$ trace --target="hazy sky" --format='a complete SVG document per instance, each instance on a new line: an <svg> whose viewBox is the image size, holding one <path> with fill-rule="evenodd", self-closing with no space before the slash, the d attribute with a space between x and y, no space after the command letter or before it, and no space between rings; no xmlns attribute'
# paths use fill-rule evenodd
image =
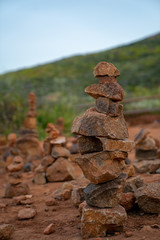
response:
<svg viewBox="0 0 160 240"><path fill-rule="evenodd" d="M82 54L107 49L138 40L156 33L160 32L160 0L0 0L0 73L45 63L73 55Z"/></svg>

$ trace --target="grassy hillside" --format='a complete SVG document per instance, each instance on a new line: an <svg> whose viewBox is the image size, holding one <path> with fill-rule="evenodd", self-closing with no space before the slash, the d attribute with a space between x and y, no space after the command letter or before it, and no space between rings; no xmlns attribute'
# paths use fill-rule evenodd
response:
<svg viewBox="0 0 160 240"><path fill-rule="evenodd" d="M124 88L127 97L134 96L138 96L156 94L160 93L160 67L160 34L154 36L132 44L101 52L67 58L62 60L28 69L25 69L15 72L8 73L0 76L0 109L1 113L0 120L0 131L16 131L23 122L27 102L26 99L28 94L31 90L35 92L38 99L37 104L39 116L38 119L39 128L42 132L48 121L54 122L59 115L64 116L66 123L67 131L69 131L70 125L76 113L76 104L91 101L93 100L84 93L84 88L88 85L96 81L93 77L93 67L100 61L106 61L111 62L121 71L121 76L118 78L119 82Z"/></svg>

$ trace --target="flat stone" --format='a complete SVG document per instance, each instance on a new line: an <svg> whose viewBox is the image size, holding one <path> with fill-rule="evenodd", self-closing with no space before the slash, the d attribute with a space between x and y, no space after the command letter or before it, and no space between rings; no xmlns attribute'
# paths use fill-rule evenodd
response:
<svg viewBox="0 0 160 240"><path fill-rule="evenodd" d="M155 173L158 168L160 168L160 159L156 159L154 160L148 160L134 161L133 165L135 169L136 172L139 173Z"/></svg>
<svg viewBox="0 0 160 240"><path fill-rule="evenodd" d="M145 138L150 132L146 129L141 129L135 137L134 139L135 143L135 144L139 144L144 138L145 140Z"/></svg>
<svg viewBox="0 0 160 240"><path fill-rule="evenodd" d="M150 137L148 137L146 138L140 142L141 143L136 144L136 148L142 150L152 150L156 149L156 143L154 139Z"/></svg>
<svg viewBox="0 0 160 240"><path fill-rule="evenodd" d="M35 217L36 213L37 213L35 209L31 208L23 208L25 209L21 209L18 213L18 219L21 220L30 219Z"/></svg>
<svg viewBox="0 0 160 240"><path fill-rule="evenodd" d="M1 224L0 227L0 239L3 240L7 240L11 239L11 237L14 231L14 226L10 224Z"/></svg>
<svg viewBox="0 0 160 240"><path fill-rule="evenodd" d="M104 138L97 137L99 138L93 137L88 137L82 136L78 138L78 140L79 150L81 154L96 152L107 151L112 151L122 152L120 158L124 159L128 157L127 153L125 152L130 152L134 147L135 146L133 141L125 140L116 140ZM123 153L123 157L122 155Z"/></svg>
<svg viewBox="0 0 160 240"><path fill-rule="evenodd" d="M158 153L157 148L150 150L143 150L136 148L135 154L135 158L138 160L152 160L157 158Z"/></svg>
<svg viewBox="0 0 160 240"><path fill-rule="evenodd" d="M92 153L83 155L76 158L76 161L77 163L81 168L83 172L85 177L89 179L92 183L98 184L99 183L103 183L114 179L118 177L124 170L126 165L125 165L124 161L117 160L113 160L114 158L114 152L100 152L96 153Z"/></svg>
<svg viewBox="0 0 160 240"><path fill-rule="evenodd" d="M12 204L15 205L25 205L29 203L30 204L34 203L33 202L32 197L32 195L23 195L19 196L13 197Z"/></svg>
<svg viewBox="0 0 160 240"><path fill-rule="evenodd" d="M124 183L127 177L127 174L123 173L119 176L119 177L111 181L105 182L107 183L95 184L91 183L84 189L84 193L85 199L88 205L91 206L101 208L111 207L115 207L118 203L120 200L122 196L123 186L124 188Z"/></svg>
<svg viewBox="0 0 160 240"><path fill-rule="evenodd" d="M45 228L44 233L46 235L48 235L54 232L55 232L55 227L53 223L50 224Z"/></svg>
<svg viewBox="0 0 160 240"><path fill-rule="evenodd" d="M29 194L30 193L28 185L25 183L20 183L15 185L9 184L7 184L5 190L5 197L7 198L11 198L16 196L25 195Z"/></svg>
<svg viewBox="0 0 160 240"><path fill-rule="evenodd" d="M126 211L127 211L133 208L135 202L135 198L134 193L130 192L126 193L122 193L121 198L119 204L124 207Z"/></svg>
<svg viewBox="0 0 160 240"><path fill-rule="evenodd" d="M33 180L35 184L42 185L46 183L46 179L45 174L44 172L36 172L35 174L34 172Z"/></svg>
<svg viewBox="0 0 160 240"><path fill-rule="evenodd" d="M123 227L127 219L127 215L125 210L122 206L118 205L116 207L112 208L106 208L102 209L88 206L89 205L85 205L83 208L82 212L81 225L81 231L83 238L100 237L104 237L107 235L105 234L116 232L123 231Z"/></svg>
<svg viewBox="0 0 160 240"><path fill-rule="evenodd" d="M92 97L96 99L100 97L105 97L110 99L114 101L122 101L124 97L124 92L121 86L116 82L108 82L110 83L100 84L93 84L85 88L85 92Z"/></svg>
<svg viewBox="0 0 160 240"><path fill-rule="evenodd" d="M47 168L46 175L47 180L50 182L66 181L73 180L75 178L74 173L74 169L72 165L68 160L61 157L57 159L52 165Z"/></svg>
<svg viewBox="0 0 160 240"><path fill-rule="evenodd" d="M59 146L54 146L52 149L51 155L53 158L64 157L68 158L70 155L70 154L69 150L63 147Z"/></svg>
<svg viewBox="0 0 160 240"><path fill-rule="evenodd" d="M88 109L83 115L76 118L73 123L71 131L74 134L88 136L104 137L116 139L124 139L128 138L128 130L123 115L121 115L118 117L114 117L114 118L104 114L100 113L99 113L93 109Z"/></svg>
<svg viewBox="0 0 160 240"><path fill-rule="evenodd" d="M126 140L118 140L103 138L99 138L99 139L102 143L103 147L103 151L116 151L129 152L134 149L135 145L133 141L125 139Z"/></svg>
<svg viewBox="0 0 160 240"><path fill-rule="evenodd" d="M139 188L143 186L144 186L144 180L139 176L135 176L137 177L132 177L126 180L125 186L124 189L124 193L126 193L130 192L135 193L137 190Z"/></svg>
<svg viewBox="0 0 160 240"><path fill-rule="evenodd" d="M45 156L41 161L41 164L45 169L52 164L55 160L51 155L49 155Z"/></svg>
<svg viewBox="0 0 160 240"><path fill-rule="evenodd" d="M55 145L60 145L65 143L66 142L66 138L64 136L60 136L55 139L53 139L52 138L51 143Z"/></svg>
<svg viewBox="0 0 160 240"><path fill-rule="evenodd" d="M118 103L114 102L108 98L102 97L100 97L96 99L96 107L97 111L101 113L108 114L113 117L116 117L122 114L123 110L123 105L122 105Z"/></svg>
<svg viewBox="0 0 160 240"><path fill-rule="evenodd" d="M143 186L144 187L139 188L136 192L136 199L139 206L144 212L151 213L160 213L160 183L153 182Z"/></svg>
<svg viewBox="0 0 160 240"><path fill-rule="evenodd" d="M115 77L120 76L120 73L118 69L111 63L106 62L102 61L103 62L100 62L95 66L94 71L94 77L107 76L113 76Z"/></svg>

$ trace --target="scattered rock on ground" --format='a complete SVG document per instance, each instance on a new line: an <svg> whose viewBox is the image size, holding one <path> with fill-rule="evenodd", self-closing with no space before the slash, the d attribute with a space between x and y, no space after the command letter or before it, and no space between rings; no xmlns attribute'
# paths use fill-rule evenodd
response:
<svg viewBox="0 0 160 240"><path fill-rule="evenodd" d="M29 219L34 218L36 214L36 210L32 208L23 208L25 209L21 209L18 213L18 219L21 220Z"/></svg>
<svg viewBox="0 0 160 240"><path fill-rule="evenodd" d="M10 239L12 234L13 234L14 230L14 226L10 224L1 224L0 227L0 239L3 240L9 240Z"/></svg>

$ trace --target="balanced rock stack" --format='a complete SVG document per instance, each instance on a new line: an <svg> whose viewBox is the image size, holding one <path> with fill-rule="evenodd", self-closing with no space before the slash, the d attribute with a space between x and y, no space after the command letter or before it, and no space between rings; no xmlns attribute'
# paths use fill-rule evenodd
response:
<svg viewBox="0 0 160 240"><path fill-rule="evenodd" d="M136 160L135 160L133 165L134 165L136 172L141 173L155 173L158 168L159 170L160 166L160 159L158 159L158 148L159 142L158 140L153 138L149 131L147 129L143 129L139 131L139 132L135 137L135 139L134 139L136 147L135 152L135 156Z"/></svg>
<svg viewBox="0 0 160 240"><path fill-rule="evenodd" d="M37 184L44 184L46 181L51 182L63 181L72 180L74 179L74 171L73 167L69 161L68 160L70 153L63 145L65 144L66 140L64 136L59 136L59 132L52 123L47 124L46 132L50 135L45 139L44 144L44 156L42 160L40 165L35 169L34 182Z"/></svg>
<svg viewBox="0 0 160 240"><path fill-rule="evenodd" d="M8 166L8 170L9 174L8 175L9 179L9 183L6 185L5 192L5 197L10 198L17 196L24 195L30 194L29 193L29 188L27 184L25 183L23 183L23 178L22 174L24 163L24 162L23 158L19 156L15 156L13 159L12 163L9 165Z"/></svg>
<svg viewBox="0 0 160 240"><path fill-rule="evenodd" d="M37 117L36 109L36 97L34 93L32 92L31 91L28 97L29 109L29 110L26 115L26 117L24 121L24 125L20 132L21 136L22 137L18 138L16 145L19 150L20 150L21 154L24 158L26 162L28 162L36 159L41 157L42 151L41 146L40 148L40 143L38 140L38 134L36 128L36 115Z"/></svg>
<svg viewBox="0 0 160 240"><path fill-rule="evenodd" d="M127 174L125 173L126 167L124 160L128 156L128 152L134 148L134 142L127 140L128 136L128 130L123 115L123 107L119 102L123 100L124 94L123 90L116 80L120 73L118 69L113 64L105 62L100 62L94 69L94 76L99 79L99 83L88 86L85 90L86 93L96 99L96 106L87 110L83 115L76 118L73 123L72 130L71 130L73 134L82 135L78 138L79 148L81 155L76 160L76 161L83 171L85 177L89 179L92 182L86 187L84 191L87 204L82 208L81 229L83 237L87 238L91 237L104 236L108 233L112 233L116 231L121 231L126 220L127 216L125 209L118 204L121 198L125 181Z"/></svg>

